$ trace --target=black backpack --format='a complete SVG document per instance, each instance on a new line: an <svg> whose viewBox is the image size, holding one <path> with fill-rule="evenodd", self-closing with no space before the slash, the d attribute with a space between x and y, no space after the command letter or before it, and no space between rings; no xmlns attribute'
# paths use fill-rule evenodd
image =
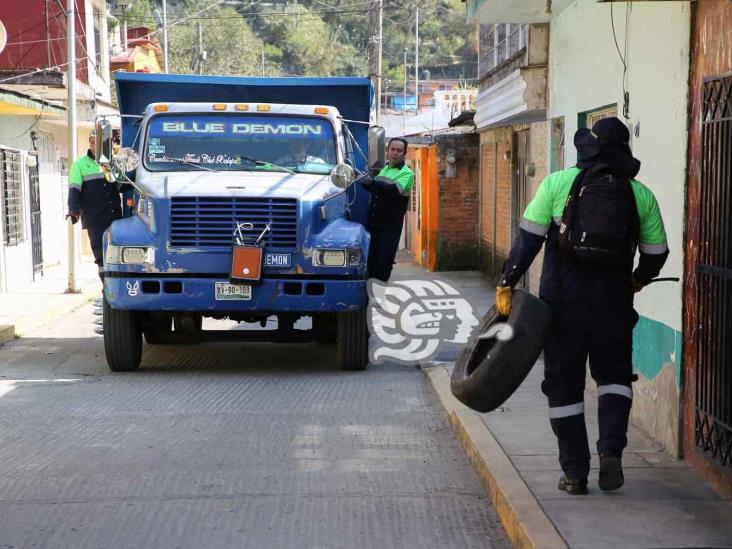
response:
<svg viewBox="0 0 732 549"><path fill-rule="evenodd" d="M640 223L635 199L630 180L612 174L606 165L600 165L583 171L575 178L565 206L559 231L560 248L580 261L589 265L606 268L632 268L638 242Z"/></svg>

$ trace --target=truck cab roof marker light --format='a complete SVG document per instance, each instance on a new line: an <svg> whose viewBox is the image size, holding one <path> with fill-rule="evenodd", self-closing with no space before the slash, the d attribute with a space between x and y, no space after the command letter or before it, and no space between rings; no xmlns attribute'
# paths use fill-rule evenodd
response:
<svg viewBox="0 0 732 549"><path fill-rule="evenodd" d="M223 111L227 110L227 105L224 103L214 103L213 106L213 110L218 111Z"/></svg>
<svg viewBox="0 0 732 549"><path fill-rule="evenodd" d="M154 112L166 112L169 110L169 106L166 104L158 104L153 107Z"/></svg>
<svg viewBox="0 0 732 549"><path fill-rule="evenodd" d="M257 107L257 111L262 112L267 112L271 111L271 105L267 104L258 104Z"/></svg>
<svg viewBox="0 0 732 549"><path fill-rule="evenodd" d="M238 111L248 111L249 109L249 105L247 104L236 104L235 106L235 110Z"/></svg>
<svg viewBox="0 0 732 549"><path fill-rule="evenodd" d="M313 111L317 114L326 115L330 113L330 109L326 107L316 107Z"/></svg>

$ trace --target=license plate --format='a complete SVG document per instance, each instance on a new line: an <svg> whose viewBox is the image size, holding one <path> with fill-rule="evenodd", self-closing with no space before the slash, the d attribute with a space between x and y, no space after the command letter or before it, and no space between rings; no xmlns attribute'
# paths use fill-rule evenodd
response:
<svg viewBox="0 0 732 549"><path fill-rule="evenodd" d="M265 253L264 261L264 265L268 267L291 267L291 254L287 253Z"/></svg>
<svg viewBox="0 0 732 549"><path fill-rule="evenodd" d="M215 300L251 300L251 293L252 287L247 285L238 285L225 282L215 282Z"/></svg>

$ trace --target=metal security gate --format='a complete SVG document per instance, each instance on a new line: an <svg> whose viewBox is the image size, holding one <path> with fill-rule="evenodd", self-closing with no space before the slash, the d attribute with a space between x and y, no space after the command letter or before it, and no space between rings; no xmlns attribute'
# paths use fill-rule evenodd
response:
<svg viewBox="0 0 732 549"><path fill-rule="evenodd" d="M697 301L698 337L696 342L698 357L695 393L695 445L708 457L728 471L732 470L732 74L724 76L705 79L702 127L702 150L701 167L699 256L697 270Z"/></svg>
<svg viewBox="0 0 732 549"><path fill-rule="evenodd" d="M41 219L40 190L38 159L37 155L29 155L28 170L30 209L33 273L34 279L36 274L43 272L42 234Z"/></svg>

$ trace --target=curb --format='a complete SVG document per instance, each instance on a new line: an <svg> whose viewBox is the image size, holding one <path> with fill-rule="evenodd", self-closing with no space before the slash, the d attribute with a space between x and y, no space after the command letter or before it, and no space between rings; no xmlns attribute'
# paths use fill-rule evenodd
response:
<svg viewBox="0 0 732 549"><path fill-rule="evenodd" d="M14 339L15 335L15 325L0 325L0 346Z"/></svg>
<svg viewBox="0 0 732 549"><path fill-rule="evenodd" d="M479 416L455 399L450 390L450 377L447 369L442 365L423 369L448 415L449 421L467 456L485 487L506 532L513 545L519 548L547 548L566 549L568 546L546 514L496 439Z"/></svg>

